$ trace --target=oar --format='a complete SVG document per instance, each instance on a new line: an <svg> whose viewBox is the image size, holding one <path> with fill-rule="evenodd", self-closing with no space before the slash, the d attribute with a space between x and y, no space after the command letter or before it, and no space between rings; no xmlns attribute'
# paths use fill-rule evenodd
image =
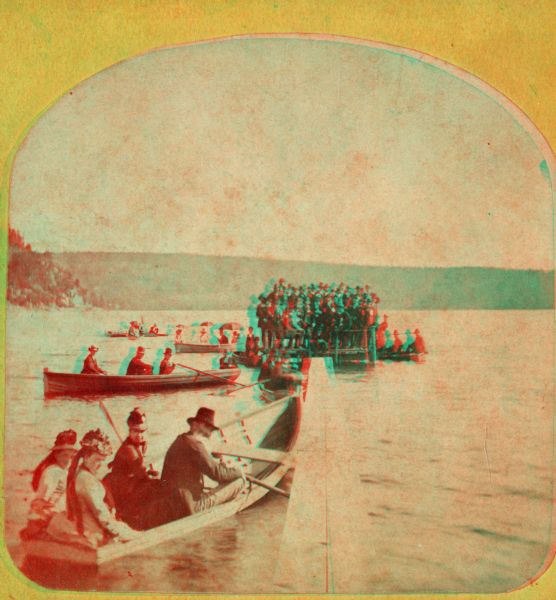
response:
<svg viewBox="0 0 556 600"><path fill-rule="evenodd" d="M123 444L123 439L116 427L106 407L101 399L99 399L98 401L101 409L104 413L109 423L112 427L121 444Z"/></svg>
<svg viewBox="0 0 556 600"><path fill-rule="evenodd" d="M220 425L220 429L222 430L235 424L241 420L246 420L255 416L270 409L274 409L278 406L287 402L290 401L293 396L287 396L283 398L272 402L247 414L243 415L237 413L235 418L225 423Z"/></svg>
<svg viewBox="0 0 556 600"><path fill-rule="evenodd" d="M261 480L255 478L250 475L246 475L246 479L251 482L264 488L270 491L272 491L289 499L290 494L284 490L270 485Z"/></svg>
<svg viewBox="0 0 556 600"><path fill-rule="evenodd" d="M260 381L252 384L247 385L243 385L245 386L241 389L245 389L260 385L261 385L270 381L272 380L270 379L265 379L267 380ZM233 393L238 390L232 390L225 392L224 396L225 395L229 395Z"/></svg>
<svg viewBox="0 0 556 600"><path fill-rule="evenodd" d="M212 374L201 370L196 369L192 367L178 363L175 363L177 366L194 371L200 374L215 378L216 379L225 383L239 386L243 388L248 387L243 384L232 381Z"/></svg>

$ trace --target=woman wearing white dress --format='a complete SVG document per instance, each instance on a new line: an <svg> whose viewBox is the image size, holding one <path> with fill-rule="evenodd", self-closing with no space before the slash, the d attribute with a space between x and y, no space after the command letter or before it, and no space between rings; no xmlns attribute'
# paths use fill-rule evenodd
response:
<svg viewBox="0 0 556 600"><path fill-rule="evenodd" d="M68 473L67 488L67 512L54 516L48 527L48 534L62 541L81 542L93 547L98 547L112 540L126 541L135 537L136 532L124 523L116 518L106 502L106 491L101 481L103 464L112 451L109 440L100 430L96 429L88 432L80 442L81 448L74 457Z"/></svg>
<svg viewBox="0 0 556 600"><path fill-rule="evenodd" d="M66 485L69 465L76 452L75 446L77 437L76 432L72 430L67 430L58 434L54 445L47 456L39 464L34 470L31 484L35 495L31 503L27 527L22 533L22 537L33 537L45 529L53 515L64 510L66 502Z"/></svg>

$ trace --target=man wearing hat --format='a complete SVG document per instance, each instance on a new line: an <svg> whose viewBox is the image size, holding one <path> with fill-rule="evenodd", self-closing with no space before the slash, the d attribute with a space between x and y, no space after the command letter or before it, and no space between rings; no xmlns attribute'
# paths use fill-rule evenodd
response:
<svg viewBox="0 0 556 600"><path fill-rule="evenodd" d="M95 345L91 345L88 349L89 353L85 359L83 365L82 374L94 374L105 375L108 373L99 367L94 356L98 352L99 348Z"/></svg>
<svg viewBox="0 0 556 600"><path fill-rule="evenodd" d="M146 363L142 360L144 356L145 352L145 348L141 346L137 347L136 355L132 359L129 364L127 368L126 375L148 375L152 374L152 367Z"/></svg>
<svg viewBox="0 0 556 600"><path fill-rule="evenodd" d="M199 512L233 499L245 488L245 477L243 471L237 468L228 467L218 462L210 455L204 443L218 427L214 423L214 411L205 407L200 407L195 416L187 419L191 431L179 435L167 451L165 458L161 477L163 484L172 489L178 490L189 497L188 507L191 513ZM204 491L204 484L203 475L221 484L209 492Z"/></svg>
<svg viewBox="0 0 556 600"><path fill-rule="evenodd" d="M165 375L170 374L175 370L175 365L171 361L172 355L172 351L169 347L164 350L164 356L161 362L159 368L159 375Z"/></svg>

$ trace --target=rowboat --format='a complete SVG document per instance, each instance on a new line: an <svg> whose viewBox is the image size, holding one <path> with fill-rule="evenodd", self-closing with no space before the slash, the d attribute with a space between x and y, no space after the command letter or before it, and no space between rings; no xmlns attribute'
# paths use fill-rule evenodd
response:
<svg viewBox="0 0 556 600"><path fill-rule="evenodd" d="M231 351L236 351L237 347L237 344L207 344L195 343L175 342L175 353L215 353Z"/></svg>
<svg viewBox="0 0 556 600"><path fill-rule="evenodd" d="M108 337L116 338L120 338L137 339L140 337L165 337L169 335L166 333L150 333L140 334L139 336L135 335L131 335L127 332L116 332L109 330L105 332Z"/></svg>
<svg viewBox="0 0 556 600"><path fill-rule="evenodd" d="M423 355L419 353L415 352L392 352L385 350L379 350L377 353L377 357L379 360L402 361L413 361L418 362L423 359Z"/></svg>
<svg viewBox="0 0 556 600"><path fill-rule="evenodd" d="M301 395L284 398L258 409L240 421L236 420L222 426L223 433L229 428L230 438L221 440L212 450L213 454L242 460L246 465L251 477L256 479L257 483L251 482L245 491L233 500L204 511L139 533L137 537L127 542L110 542L96 549L79 544L68 544L53 539L45 533L31 540L21 540L26 557L58 562L95 566L146 550L164 542L184 537L193 532L228 518L256 503L272 489L276 492L288 495L276 486L291 467L290 461L299 430L302 406ZM248 431L253 444L249 446L241 429ZM238 422L242 424L242 428L237 427Z"/></svg>
<svg viewBox="0 0 556 600"><path fill-rule="evenodd" d="M44 394L48 397L60 395L79 396L101 394L113 394L147 392L175 389L192 386L223 385L227 381L231 383L237 379L240 373L239 369L235 368L206 370L205 372L185 373L174 373L167 375L108 375L63 373L53 372L45 368L43 372L44 388Z"/></svg>

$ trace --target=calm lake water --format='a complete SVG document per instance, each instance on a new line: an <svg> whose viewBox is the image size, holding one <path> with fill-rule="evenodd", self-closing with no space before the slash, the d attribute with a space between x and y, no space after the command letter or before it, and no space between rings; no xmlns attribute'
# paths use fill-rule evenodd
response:
<svg viewBox="0 0 556 600"><path fill-rule="evenodd" d="M288 499L270 494L247 511L204 530L100 568L98 572L58 573L42 584L70 589L172 592L272 593L277 591L359 593L431 592L488 592L512 590L538 575L550 554L552 541L554 380L553 313L549 311L465 311L389 312L391 328L419 327L430 351L423 364L379 362L376 366L350 365L336 368L319 388L318 408L324 414L326 451L315 471L315 490L326 489L327 563L326 585L306 582L296 589L288 588L287 575L273 569L279 560L288 513ZM17 566L24 562L17 533L25 524L31 491L30 475L61 429L74 428L80 435L98 426L109 434L116 448L118 442L96 402L43 399L42 368L72 372L89 344L101 346L97 361L110 372L117 373L138 342L104 337L103 332L137 316L128 312L70 309L37 313L9 306L8 325L4 491L6 544ZM217 387L144 396L121 396L105 400L109 411L122 431L130 409L140 404L149 418L149 455L157 466L176 435L187 428L185 420L202 405L214 407L221 422L260 406L258 393L222 396ZM203 320L248 322L244 313L144 313L145 321L159 326ZM148 360L153 360L171 338L144 339ZM200 368L209 368L215 356L180 355L181 362ZM257 372L242 368L241 382L255 381ZM283 485L295 487L296 473L292 470Z"/></svg>

